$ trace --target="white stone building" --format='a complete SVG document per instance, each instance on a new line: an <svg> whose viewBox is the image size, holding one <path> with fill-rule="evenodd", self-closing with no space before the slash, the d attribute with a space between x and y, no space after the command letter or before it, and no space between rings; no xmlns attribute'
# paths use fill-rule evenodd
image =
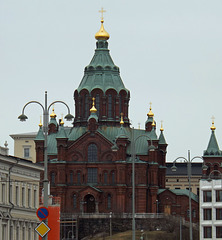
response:
<svg viewBox="0 0 222 240"><path fill-rule="evenodd" d="M211 179L210 181L206 180L200 180L200 197L199 201L200 209L200 240L212 240L216 239L218 240L222 240L222 179Z"/></svg>
<svg viewBox="0 0 222 240"><path fill-rule="evenodd" d="M30 161L23 159L11 156L0 154L0 239L5 240L37 240L38 236L34 229L39 221L36 215L36 211L39 206L39 188L40 174L43 170L43 167L37 164L34 164Z"/></svg>

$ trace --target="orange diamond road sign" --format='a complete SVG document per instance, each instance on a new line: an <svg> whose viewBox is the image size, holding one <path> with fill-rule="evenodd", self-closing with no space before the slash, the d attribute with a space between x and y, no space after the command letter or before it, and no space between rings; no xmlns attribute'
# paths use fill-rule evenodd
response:
<svg viewBox="0 0 222 240"><path fill-rule="evenodd" d="M47 226L48 225L43 222L41 222L35 229L36 232L42 237L44 237L51 229Z"/></svg>

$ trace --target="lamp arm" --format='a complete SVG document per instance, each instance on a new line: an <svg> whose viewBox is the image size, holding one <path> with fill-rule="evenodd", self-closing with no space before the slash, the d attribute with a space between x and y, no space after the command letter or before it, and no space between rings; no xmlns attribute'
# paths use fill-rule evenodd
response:
<svg viewBox="0 0 222 240"><path fill-rule="evenodd" d="M42 104L37 101L31 101L27 103L26 103L23 108L22 110L22 114L24 114L24 111L26 107L30 104L35 103L41 106L44 112L44 108Z"/></svg>
<svg viewBox="0 0 222 240"><path fill-rule="evenodd" d="M199 159L203 160L204 163L204 161L202 157L198 156L193 157L190 161L192 162L194 159Z"/></svg>
<svg viewBox="0 0 222 240"><path fill-rule="evenodd" d="M57 100L59 101L55 101L51 103L48 107L48 112L50 108L53 104L57 103L61 103L63 104L67 107L69 115L70 113L70 108L69 107L65 102L61 101Z"/></svg>
<svg viewBox="0 0 222 240"><path fill-rule="evenodd" d="M175 164L177 160L182 159L186 161L184 162L188 162L188 160L186 158L182 157L180 157L176 158L173 162Z"/></svg>

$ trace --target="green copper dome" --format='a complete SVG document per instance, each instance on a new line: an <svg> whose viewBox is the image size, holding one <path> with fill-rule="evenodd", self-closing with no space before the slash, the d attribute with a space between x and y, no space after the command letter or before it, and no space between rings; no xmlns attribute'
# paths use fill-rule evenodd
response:
<svg viewBox="0 0 222 240"><path fill-rule="evenodd" d="M98 40L96 44L97 48L93 57L89 65L85 67L84 75L80 84L77 90L80 93L81 90L85 89L89 91L90 92L94 89L101 89L104 93L109 89L115 89L118 94L121 90L125 90L128 94L129 91L126 89L120 76L119 68L115 65L109 53L108 44L109 43L105 40Z"/></svg>

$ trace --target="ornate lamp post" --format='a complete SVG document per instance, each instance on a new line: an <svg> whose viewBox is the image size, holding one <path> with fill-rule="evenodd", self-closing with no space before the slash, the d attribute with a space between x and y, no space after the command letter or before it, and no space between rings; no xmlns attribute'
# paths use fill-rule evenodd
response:
<svg viewBox="0 0 222 240"><path fill-rule="evenodd" d="M193 240L192 227L192 215L191 198L191 164L194 159L199 159L203 160L203 158L199 156L196 156L191 159L190 158L190 150L188 150L188 156L187 160L185 157L180 157L176 158L173 162L173 167L172 165L171 169L174 173L177 169L177 167L175 165L176 161L180 159L183 159L187 164L187 170L189 186L189 228L190 236L190 240ZM202 166L203 170L206 170L207 168L207 166L205 164Z"/></svg>
<svg viewBox="0 0 222 240"><path fill-rule="evenodd" d="M68 106L65 102L61 101L55 101L48 105L47 100L47 91L45 91L45 100L44 105L37 101L31 101L25 104L22 110L22 114L17 118L21 121L26 121L28 118L24 113L26 107L30 104L35 103L41 106L41 107L43 111L43 122L44 142L44 178L43 182L44 194L43 206L47 208L48 206L48 187L49 183L48 178L48 163L47 142L48 128L49 114L49 110L52 105L56 103L60 103L64 104L67 108L68 109L68 113L65 117L65 118L67 121L71 121L74 117L70 114L70 110ZM47 235L42 239L47 240Z"/></svg>

